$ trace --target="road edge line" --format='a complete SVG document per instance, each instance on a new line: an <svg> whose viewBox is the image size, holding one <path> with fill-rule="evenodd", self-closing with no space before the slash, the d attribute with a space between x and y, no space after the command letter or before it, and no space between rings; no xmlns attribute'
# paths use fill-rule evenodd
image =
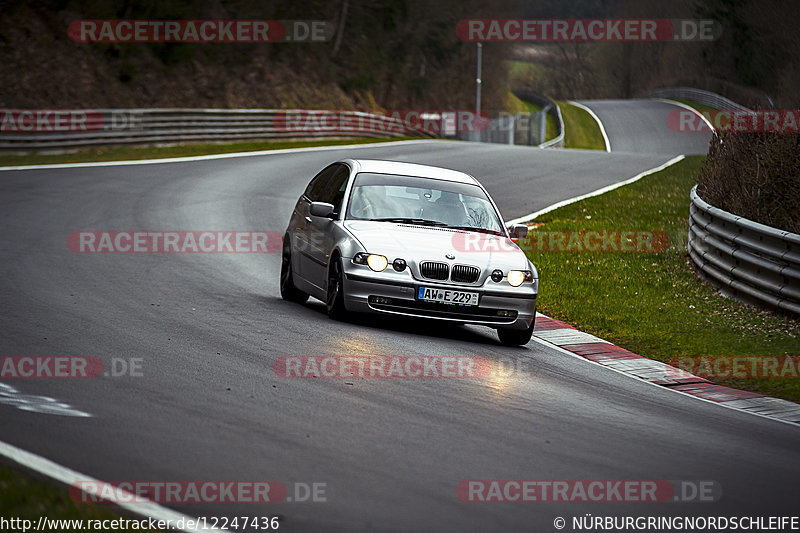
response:
<svg viewBox="0 0 800 533"><path fill-rule="evenodd" d="M340 145L329 145L242 152L235 152L194 156L184 156L168 158L91 162L42 164L36 165L0 166L0 171L30 170L76 168L100 167L105 166L122 166L187 162L232 158L246 157L314 151L325 151L341 149L368 148L390 145L398 145L439 142L439 140L417 139L409 140Z"/></svg>
<svg viewBox="0 0 800 533"><path fill-rule="evenodd" d="M71 487L78 482L84 482L105 483L101 481L68 468L48 459L0 440L0 455L25 468ZM187 519L196 522L194 518L149 501L135 504L122 502L112 502L115 506L142 517L165 521L169 520L173 524L177 524L179 520L183 520L185 525ZM225 531L220 529L192 528L178 528L174 525L171 529L190 532L211 531ZM130 496L131 502L137 498L141 500L142 496L136 496L121 489L116 489L120 494L124 494L126 499Z"/></svg>
<svg viewBox="0 0 800 533"><path fill-rule="evenodd" d="M598 196L615 189L635 182L647 176L661 171L672 165L677 163L684 159L685 155L681 154L656 167L646 170L641 173L623 181L598 189L589 193L558 202L533 213L508 221L507 226L514 224L523 224L532 220L543 214L547 213L556 209L591 197Z"/></svg>
<svg viewBox="0 0 800 533"><path fill-rule="evenodd" d="M604 141L605 146L605 150L608 154L612 151L610 141L608 138L606 131L602 122L595 112L585 105L573 100L567 100L567 102L580 108L584 110L589 113L599 126Z"/></svg>
<svg viewBox="0 0 800 533"><path fill-rule="evenodd" d="M724 404L727 402L717 402L667 386L661 385L639 378L632 374L594 361L551 342L537 337L535 331L532 340L543 346L553 349L575 358L606 369L636 380L640 382L657 388L661 390L668 390L672 392L681 394L688 397L714 405L760 417L773 421L779 422L790 425L794 427L798 427L798 423L782 419L752 411ZM537 312L537 317L551 318ZM760 396L766 398L774 398L767 396ZM608 345L615 346L611 343Z"/></svg>

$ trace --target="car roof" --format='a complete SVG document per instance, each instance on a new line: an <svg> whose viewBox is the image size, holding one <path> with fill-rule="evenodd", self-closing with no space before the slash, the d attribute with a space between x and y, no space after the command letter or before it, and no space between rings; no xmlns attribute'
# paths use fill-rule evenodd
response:
<svg viewBox="0 0 800 533"><path fill-rule="evenodd" d="M366 172L380 174L392 174L406 176L420 177L464 183L479 185L479 182L473 177L468 174L459 171L426 165L393 161L365 159L349 159L343 161L355 164L359 172Z"/></svg>

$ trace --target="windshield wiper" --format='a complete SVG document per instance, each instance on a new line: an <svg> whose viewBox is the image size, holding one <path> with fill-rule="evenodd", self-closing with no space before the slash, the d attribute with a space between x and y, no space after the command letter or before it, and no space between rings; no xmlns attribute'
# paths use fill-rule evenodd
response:
<svg viewBox="0 0 800 533"><path fill-rule="evenodd" d="M369 219L372 221L379 221L390 222L405 223L422 225L433 226L447 226L447 224L439 221L419 218L393 217L386 218L379 218Z"/></svg>
<svg viewBox="0 0 800 533"><path fill-rule="evenodd" d="M468 231L473 231L495 235L501 236L504 234L499 231L486 228L470 226L448 226L449 228Z"/></svg>

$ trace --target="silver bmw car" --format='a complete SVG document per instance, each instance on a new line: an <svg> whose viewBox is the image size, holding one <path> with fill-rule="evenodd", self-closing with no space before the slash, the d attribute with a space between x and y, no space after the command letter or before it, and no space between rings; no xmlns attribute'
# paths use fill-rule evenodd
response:
<svg viewBox="0 0 800 533"><path fill-rule="evenodd" d="M296 204L284 236L280 280L282 298L303 304L310 295L325 302L329 317L342 320L348 313L362 312L425 318L495 327L504 345L524 345L530 340L534 326L538 283L538 271L514 241L527 235L527 226L519 225L507 230L499 211L483 186L469 174L443 168L390 161L345 159L327 166L312 179Z"/></svg>

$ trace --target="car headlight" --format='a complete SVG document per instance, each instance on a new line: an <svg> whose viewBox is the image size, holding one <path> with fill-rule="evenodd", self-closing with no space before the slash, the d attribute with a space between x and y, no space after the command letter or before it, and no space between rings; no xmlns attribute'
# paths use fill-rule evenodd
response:
<svg viewBox="0 0 800 533"><path fill-rule="evenodd" d="M361 265L368 265L373 271L380 272L386 269L389 263L387 258L384 256L376 254L371 254L364 252L358 252L353 257L352 262ZM396 259L394 267L399 271L403 269L398 270L399 265L398 261L402 261L404 270L406 262L401 259Z"/></svg>
<svg viewBox="0 0 800 533"><path fill-rule="evenodd" d="M386 269L388 265L388 260L385 256L374 254L370 254L367 258L367 264L372 271L380 272Z"/></svg>
<svg viewBox="0 0 800 533"><path fill-rule="evenodd" d="M515 287L520 286L523 282L532 280L532 272L528 271L510 270L507 275L507 279L509 284Z"/></svg>

